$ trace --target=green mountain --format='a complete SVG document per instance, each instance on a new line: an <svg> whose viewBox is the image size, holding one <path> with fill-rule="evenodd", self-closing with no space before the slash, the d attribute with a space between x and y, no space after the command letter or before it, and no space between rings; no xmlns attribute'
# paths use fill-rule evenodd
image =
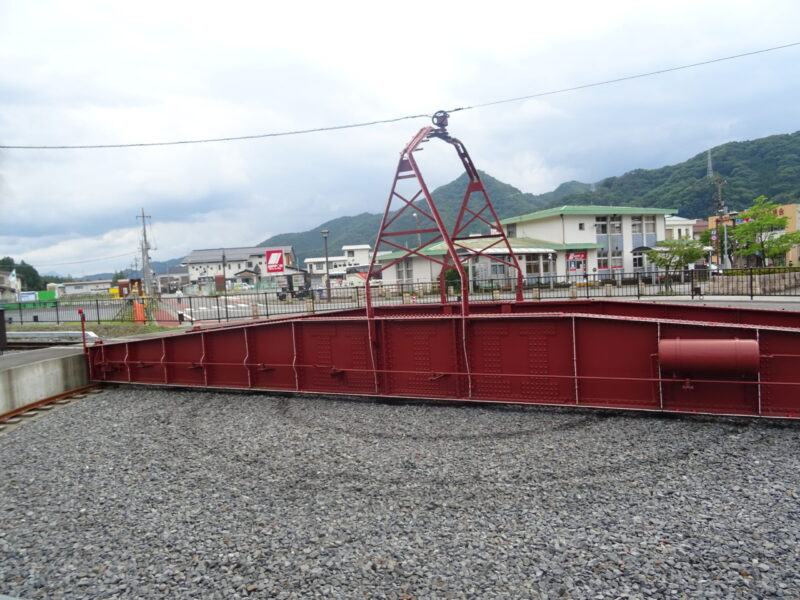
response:
<svg viewBox="0 0 800 600"><path fill-rule="evenodd" d="M755 198L762 195L779 204L800 202L800 131L790 134L776 135L749 141L727 143L711 149L714 179L707 177L707 152L703 152L682 163L651 170L638 169L617 177L610 177L596 184L595 191L580 191L549 203L548 207L569 204L610 205L676 208L681 216L688 218L706 218L716 212L713 201L716 190L714 180L721 177L724 181L723 198L729 210L742 210L750 206Z"/></svg>
<svg viewBox="0 0 800 600"><path fill-rule="evenodd" d="M677 209L680 216L691 218L706 218L714 213L715 179L724 179L723 197L729 210L744 210L758 196L763 195L780 204L800 202L800 131L792 134L776 135L749 141L727 143L711 149L714 173L714 179L707 178L707 152L701 153L682 163L651 170L638 169L619 176L607 178L593 185L574 181L564 183L551 192L539 195L525 193L482 172L482 179L500 219L565 204L635 206ZM338 255L343 244L374 244L382 214L363 213L353 217L341 217L322 224L310 231L277 235L260 242L260 246L293 245L302 265L303 258L323 255L322 229L330 230L329 255ZM432 194L446 223L454 222L467 182L466 174L437 189ZM413 216L408 212L397 221L398 229L411 229L414 224ZM399 238L399 244L404 244L406 240Z"/></svg>

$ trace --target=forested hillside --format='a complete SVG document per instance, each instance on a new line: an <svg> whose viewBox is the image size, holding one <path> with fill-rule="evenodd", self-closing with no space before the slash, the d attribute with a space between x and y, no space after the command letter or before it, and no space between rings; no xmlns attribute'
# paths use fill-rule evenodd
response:
<svg viewBox="0 0 800 600"><path fill-rule="evenodd" d="M715 178L720 177L726 182L723 188L723 197L730 210L742 210L750 206L755 198L762 195L779 204L800 202L800 132L787 135L777 135L750 141L726 143L711 150ZM670 208L678 209L680 215L689 218L706 218L713 213L714 182L707 177L707 152L703 152L682 163L653 170L635 170L618 177L610 177L596 184L596 191L573 194L547 205L572 204L622 205Z"/></svg>

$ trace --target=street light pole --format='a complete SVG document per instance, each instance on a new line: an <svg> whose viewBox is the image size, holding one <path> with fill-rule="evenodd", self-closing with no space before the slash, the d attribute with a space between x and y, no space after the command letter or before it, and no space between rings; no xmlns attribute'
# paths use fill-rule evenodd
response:
<svg viewBox="0 0 800 600"><path fill-rule="evenodd" d="M416 221L417 237L418 246L417 250L419 251L422 246L420 228L419 215L417 212L413 212L412 214ZM432 284L433 279L432 264L434 264L430 261L427 261L429 265L429 280Z"/></svg>
<svg viewBox="0 0 800 600"><path fill-rule="evenodd" d="M418 213L414 212L412 214L415 219L416 223L417 234L418 248L422 246L421 239L421 234L419 230L420 228L419 221L419 217Z"/></svg>
<svg viewBox="0 0 800 600"><path fill-rule="evenodd" d="M331 296L330 285L330 277L328 255L328 240L329 230L325 229L321 231L324 242L325 265L326 277L326 294L327 302L330 303Z"/></svg>

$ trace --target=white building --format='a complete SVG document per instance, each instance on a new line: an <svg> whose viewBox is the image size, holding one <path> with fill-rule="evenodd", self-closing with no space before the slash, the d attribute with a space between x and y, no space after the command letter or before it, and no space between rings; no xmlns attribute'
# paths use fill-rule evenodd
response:
<svg viewBox="0 0 800 600"><path fill-rule="evenodd" d="M342 254L328 257L327 266L325 257L311 257L305 259L306 268L311 278L312 286L317 287L324 286L326 273L330 275L332 284L339 285L350 283L363 283L363 276L368 269L371 258L371 247L368 243L359 245L348 245L342 246Z"/></svg>
<svg viewBox="0 0 800 600"><path fill-rule="evenodd" d="M257 284L261 279L269 276L266 267L266 252L278 250L283 251L284 261L284 266L294 274L301 273L296 268L294 251L292 246L280 247L241 247L192 250L181 265L187 267L190 284L200 284L214 282L217 275L224 275L226 282Z"/></svg>
<svg viewBox="0 0 800 600"><path fill-rule="evenodd" d="M630 273L649 270L645 253L666 237L665 216L677 212L673 209L603 206L583 206L577 205L548 209L500 221L510 238L530 236L573 247L557 255L556 271L560 275L581 274L585 273L594 274L602 278L611 277L615 271Z"/></svg>
<svg viewBox="0 0 800 600"><path fill-rule="evenodd" d="M67 296L109 294L109 291L112 286L112 280L85 280L81 281L64 282L59 295Z"/></svg>
<svg viewBox="0 0 800 600"><path fill-rule="evenodd" d="M677 212L672 209L596 206L564 206L500 220L526 280L531 283L554 275L581 277L591 275L603 279L614 277L616 273L632 273L650 270L645 253L666 237L665 216ZM425 282L438 277L439 266L419 257L409 257L384 271L383 280L385 284L396 283ZM496 279L514 276L505 265L485 257L473 257L468 263L470 280ZM446 251L444 244L440 243L427 248L423 253L427 255L444 255ZM404 254L400 251L380 256L384 265ZM477 239L473 242L467 240L465 245L480 249L486 246L485 240ZM500 256L507 255L506 248L499 245L488 252Z"/></svg>
<svg viewBox="0 0 800 600"><path fill-rule="evenodd" d="M12 272L0 271L0 302L15 302L19 293L21 290L21 282L19 277L17 276L12 277Z"/></svg>
<svg viewBox="0 0 800 600"><path fill-rule="evenodd" d="M673 215L669 215L665 217L665 239L694 239L694 230L698 220L696 219L688 219Z"/></svg>

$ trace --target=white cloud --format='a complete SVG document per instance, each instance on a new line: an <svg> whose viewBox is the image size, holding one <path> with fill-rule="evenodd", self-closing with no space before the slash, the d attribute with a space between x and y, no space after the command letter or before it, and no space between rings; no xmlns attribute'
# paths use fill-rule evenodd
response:
<svg viewBox="0 0 800 600"><path fill-rule="evenodd" d="M401 6L362 1L282 3L151 2L122 5L91 1L0 4L0 138L3 144L79 144L152 141L245 135L365 121L471 105L589 83L794 41L800 6L788 0L763 5L744 1L565 2L553 3L408 1ZM426 120L416 120L359 129L223 144L114 150L0 152L0 252L35 264L98 259L81 270L113 270L128 262L101 258L136 250L135 216L143 206L153 217L159 259L178 257L197 247L253 244L279 232L302 231L341 215L383 210L400 149ZM464 141L479 168L526 191L544 192L566 179L593 181L639 167L654 167L678 161L725 141L793 131L800 115L796 69L798 48L646 79L452 114L451 132ZM423 152L426 179L434 188L460 174L449 148Z"/></svg>

